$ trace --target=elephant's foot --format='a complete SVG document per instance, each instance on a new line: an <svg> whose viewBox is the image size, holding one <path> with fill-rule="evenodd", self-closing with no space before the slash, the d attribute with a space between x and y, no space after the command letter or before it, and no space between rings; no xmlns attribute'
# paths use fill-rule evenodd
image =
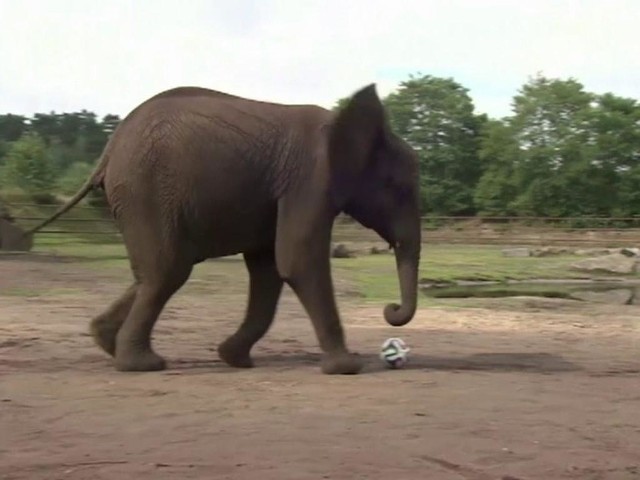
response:
<svg viewBox="0 0 640 480"><path fill-rule="evenodd" d="M149 348L146 349L129 349L122 351L118 351L115 357L115 366L118 371L136 371L140 372L147 371L158 371L166 369L166 361L162 357L158 355Z"/></svg>
<svg viewBox="0 0 640 480"><path fill-rule="evenodd" d="M325 353L321 362L321 369L324 374L358 374L364 365L363 360L356 354L345 352L337 352L335 353Z"/></svg>
<svg viewBox="0 0 640 480"><path fill-rule="evenodd" d="M116 344L116 338L120 325L115 324L106 317L99 316L93 319L90 324L90 332L96 344L107 353L112 356L115 356Z"/></svg>
<svg viewBox="0 0 640 480"><path fill-rule="evenodd" d="M246 342L242 342L231 336L221 344L218 346L218 354L221 359L230 366L236 368L250 368L255 367L250 356L250 347L246 347Z"/></svg>

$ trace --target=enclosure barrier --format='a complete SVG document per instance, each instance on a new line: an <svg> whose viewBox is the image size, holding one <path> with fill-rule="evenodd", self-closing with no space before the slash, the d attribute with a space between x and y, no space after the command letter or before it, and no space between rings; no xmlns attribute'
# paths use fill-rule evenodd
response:
<svg viewBox="0 0 640 480"><path fill-rule="evenodd" d="M640 246L640 217L503 217L425 216L422 220L422 239L425 244L513 245L542 246L626 247ZM39 235L67 237L75 242L103 243L120 242L121 238L107 209L79 205L41 231ZM334 225L333 242L368 242L374 245L384 245L383 241L372 231L363 227L347 216L339 216ZM12 211L25 212L14 216L14 221L24 228L30 228L57 209L58 205L39 205L20 203L11 205Z"/></svg>

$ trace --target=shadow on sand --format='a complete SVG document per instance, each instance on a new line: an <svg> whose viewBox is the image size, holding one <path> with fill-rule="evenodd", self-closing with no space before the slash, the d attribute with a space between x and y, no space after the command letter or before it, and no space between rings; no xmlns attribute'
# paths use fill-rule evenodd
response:
<svg viewBox="0 0 640 480"><path fill-rule="evenodd" d="M581 371L582 367L566 360L560 356L542 352L538 353L530 353L511 352L507 353L480 353L464 356L438 356L413 354L404 369L408 370L439 371L467 371L512 372L546 374ZM297 352L293 353L259 353L253 356L256 369L267 369L274 368L290 370L308 366L319 367L321 358L320 353L310 352ZM243 369L232 369L216 358L208 359L174 359L169 362L169 372L173 370L178 371L213 370L217 373L237 373ZM365 363L362 373L366 374L380 372L388 370L375 354L360 354Z"/></svg>

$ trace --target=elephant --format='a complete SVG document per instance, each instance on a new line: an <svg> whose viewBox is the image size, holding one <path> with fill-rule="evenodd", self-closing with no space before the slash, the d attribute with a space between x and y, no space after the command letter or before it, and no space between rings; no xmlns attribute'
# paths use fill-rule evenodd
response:
<svg viewBox="0 0 640 480"><path fill-rule="evenodd" d="M323 374L358 374L365 365L360 355L348 349L335 298L330 265L330 250L333 222L342 213L377 233L394 251L402 302L386 305L382 315L391 326L407 325L415 315L421 244L418 153L393 130L374 82L352 93L342 108L333 111L316 105L275 103L247 98L197 86L176 87L154 95L133 109L113 131L92 174L69 201L27 234L33 234L76 205L91 189L101 188L126 248L134 281L104 312L91 320L90 331L96 344L112 357L116 371L154 371L166 369L166 360L152 349L151 332L167 301L189 279L193 266L208 259L242 254L250 280L245 315L237 330L216 348L219 356L229 367L253 368L251 349L271 327L284 283L292 289L310 319L321 351L320 369Z"/></svg>

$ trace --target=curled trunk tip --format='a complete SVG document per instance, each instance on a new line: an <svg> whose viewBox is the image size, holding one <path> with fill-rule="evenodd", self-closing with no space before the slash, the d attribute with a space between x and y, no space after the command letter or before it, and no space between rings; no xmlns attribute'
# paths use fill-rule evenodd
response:
<svg viewBox="0 0 640 480"><path fill-rule="evenodd" d="M385 306L384 313L384 317L387 323L393 326L403 326L409 323L412 319L415 313L416 307L404 307L395 303L391 303Z"/></svg>

